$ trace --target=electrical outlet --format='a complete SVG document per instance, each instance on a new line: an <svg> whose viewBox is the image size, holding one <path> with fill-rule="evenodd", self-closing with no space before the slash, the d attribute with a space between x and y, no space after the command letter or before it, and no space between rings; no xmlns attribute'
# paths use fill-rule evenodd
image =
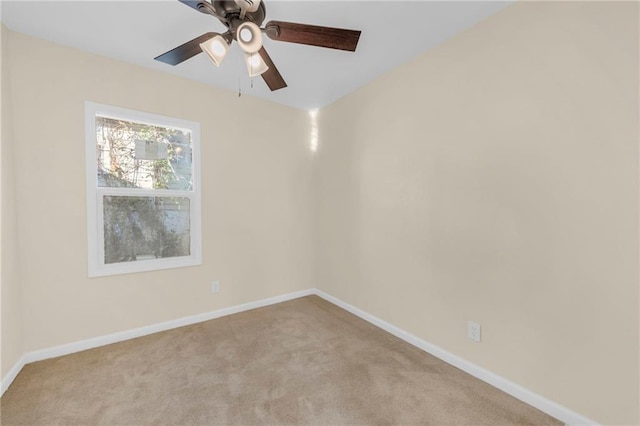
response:
<svg viewBox="0 0 640 426"><path fill-rule="evenodd" d="M468 325L467 334L470 339L476 342L480 342L481 340L481 325L472 321L468 321Z"/></svg>
<svg viewBox="0 0 640 426"><path fill-rule="evenodd" d="M215 280L217 281L213 281L211 285L211 292L214 293L218 293L220 292L220 288L219 281Z"/></svg>

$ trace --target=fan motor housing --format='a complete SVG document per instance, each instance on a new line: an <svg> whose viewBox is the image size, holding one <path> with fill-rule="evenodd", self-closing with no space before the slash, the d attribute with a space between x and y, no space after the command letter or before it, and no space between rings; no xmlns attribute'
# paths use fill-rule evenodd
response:
<svg viewBox="0 0 640 426"><path fill-rule="evenodd" d="M218 15L224 17L229 22L239 20L240 12L240 8L234 0L214 0L212 5ZM259 26L262 24L266 16L266 10L264 2L260 2L259 8L254 12L247 12L243 21L250 21ZM226 22L225 25L230 26Z"/></svg>

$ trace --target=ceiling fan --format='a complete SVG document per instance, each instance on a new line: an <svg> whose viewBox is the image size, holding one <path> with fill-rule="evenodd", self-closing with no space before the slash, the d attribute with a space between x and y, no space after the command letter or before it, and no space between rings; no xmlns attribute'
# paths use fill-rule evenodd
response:
<svg viewBox="0 0 640 426"><path fill-rule="evenodd" d="M272 92L287 87L287 85L262 44L262 32L273 40L302 44L355 52L361 31L277 21L270 21L261 27L266 15L265 3L259 0L178 0L182 3L200 12L216 18L229 29L225 33L208 32L153 59L175 66L204 51L218 67L228 52L233 39L237 42L244 52L245 60L250 77L261 76Z"/></svg>

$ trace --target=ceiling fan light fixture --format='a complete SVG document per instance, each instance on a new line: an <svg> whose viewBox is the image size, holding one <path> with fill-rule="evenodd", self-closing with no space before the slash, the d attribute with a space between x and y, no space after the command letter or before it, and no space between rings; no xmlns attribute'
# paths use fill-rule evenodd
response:
<svg viewBox="0 0 640 426"><path fill-rule="evenodd" d="M259 53L254 53L250 54L245 52L245 61L247 66L248 72L250 77L256 77L266 72L269 68Z"/></svg>
<svg viewBox="0 0 640 426"><path fill-rule="evenodd" d="M260 28L255 23L247 21L238 26L236 33L236 39L241 48L247 53L252 54L258 52L262 47L262 34Z"/></svg>
<svg viewBox="0 0 640 426"><path fill-rule="evenodd" d="M225 39L221 35L217 35L211 39L204 42L200 44L201 49L209 56L216 66L220 66L221 63L224 59L229 49L229 45Z"/></svg>

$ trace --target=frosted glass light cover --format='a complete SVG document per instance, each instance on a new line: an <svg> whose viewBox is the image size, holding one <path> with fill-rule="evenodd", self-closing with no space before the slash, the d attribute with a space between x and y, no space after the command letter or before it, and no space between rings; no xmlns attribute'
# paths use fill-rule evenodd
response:
<svg viewBox="0 0 640 426"><path fill-rule="evenodd" d="M248 72L250 77L255 77L262 74L270 68L266 64L262 58L259 53L255 53L251 54L245 53L245 61L247 65Z"/></svg>
<svg viewBox="0 0 640 426"><path fill-rule="evenodd" d="M254 22L244 22L237 28L236 39L241 48L247 53L251 54L259 51L262 46L262 34L260 29Z"/></svg>
<svg viewBox="0 0 640 426"><path fill-rule="evenodd" d="M218 35L211 39L204 42L200 44L201 49L209 56L216 66L220 66L220 62L221 63L225 57L229 49L229 45L223 37Z"/></svg>

